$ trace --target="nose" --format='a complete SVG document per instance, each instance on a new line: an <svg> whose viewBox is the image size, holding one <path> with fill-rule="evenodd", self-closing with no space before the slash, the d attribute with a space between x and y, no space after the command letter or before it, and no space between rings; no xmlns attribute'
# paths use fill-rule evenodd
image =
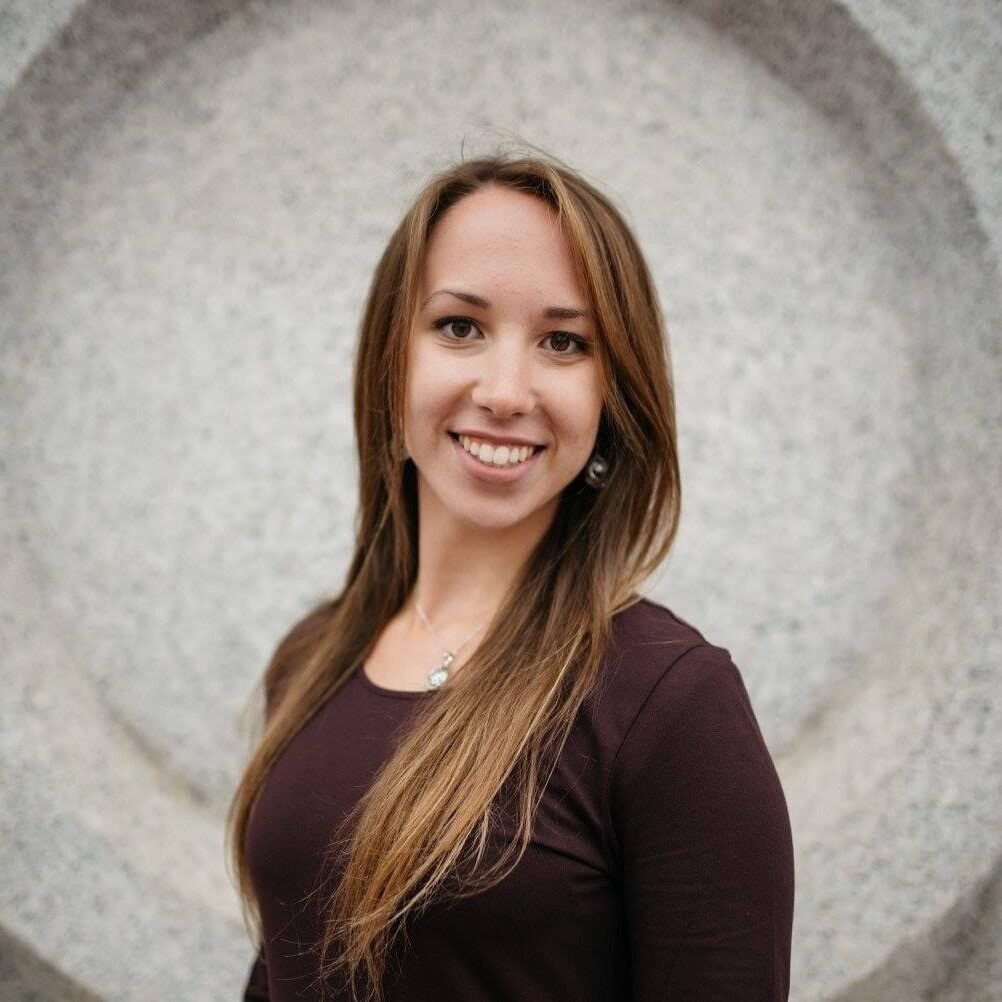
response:
<svg viewBox="0 0 1002 1002"><path fill-rule="evenodd" d="M492 350L482 353L477 360L479 364L472 393L472 400L477 406L488 410L502 418L531 410L534 397L534 370L531 349L520 343L520 339L512 337L506 343L503 339L492 346Z"/></svg>

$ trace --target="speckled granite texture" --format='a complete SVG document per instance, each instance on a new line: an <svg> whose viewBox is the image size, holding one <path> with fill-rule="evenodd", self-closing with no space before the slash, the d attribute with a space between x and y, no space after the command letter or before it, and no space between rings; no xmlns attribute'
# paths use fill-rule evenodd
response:
<svg viewBox="0 0 1002 1002"><path fill-rule="evenodd" d="M792 997L799 1002L1002 1001L1002 288L998 269L1002 238L1002 6L929 0L536 3L71 2L0 2L0 672L0 999L236 999L252 958L223 856L222 817L252 734L245 703L281 630L343 575L357 494L349 409L351 366L360 307L374 262L412 193L430 171L514 132L552 151L599 181L626 210L649 254L668 317L680 419L685 516L675 551L648 591L730 649L745 678L788 793L798 858Z"/></svg>

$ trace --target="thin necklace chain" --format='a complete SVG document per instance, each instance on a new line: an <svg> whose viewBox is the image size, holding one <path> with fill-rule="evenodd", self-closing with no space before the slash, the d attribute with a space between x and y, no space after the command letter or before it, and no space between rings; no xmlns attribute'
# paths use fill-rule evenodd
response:
<svg viewBox="0 0 1002 1002"><path fill-rule="evenodd" d="M449 677L449 667L455 659L456 653L486 624L482 623L476 628L452 652L445 646L432 626L419 602L415 598L415 606L421 618L440 646L443 650L443 659L441 664L428 674L426 689L431 690L439 688Z"/></svg>

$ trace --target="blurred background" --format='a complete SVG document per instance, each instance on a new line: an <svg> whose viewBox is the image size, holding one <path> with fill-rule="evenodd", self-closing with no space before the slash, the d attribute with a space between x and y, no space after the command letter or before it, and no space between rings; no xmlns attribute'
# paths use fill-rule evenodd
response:
<svg viewBox="0 0 1002 1002"><path fill-rule="evenodd" d="M798 871L791 998L797 1002L1002 1001L1002 556L1002 3L923 0L607 0L537 3L184 0L0 0L0 1000L7 1001L238 999L253 954L224 857L223 819L261 712L251 696L278 638L315 599L340 588L353 534L357 482L350 383L358 322L370 275L393 228L428 174L458 159L530 141L584 173L622 207L648 254L666 311L679 417L684 513L675 550L646 591L728 648L740 668L788 795Z"/></svg>

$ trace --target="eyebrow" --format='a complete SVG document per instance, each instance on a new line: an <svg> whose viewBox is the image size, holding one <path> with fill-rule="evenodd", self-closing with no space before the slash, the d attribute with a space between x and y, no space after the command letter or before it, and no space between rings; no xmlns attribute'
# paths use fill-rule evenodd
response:
<svg viewBox="0 0 1002 1002"><path fill-rule="evenodd" d="M430 295L423 303L422 309L426 307L431 300L437 296L445 294L452 296L482 309L489 309L492 304L488 299L466 291L449 289L440 289ZM575 307L559 306L549 306L543 312L544 317L554 319L592 318L592 314L587 310Z"/></svg>

